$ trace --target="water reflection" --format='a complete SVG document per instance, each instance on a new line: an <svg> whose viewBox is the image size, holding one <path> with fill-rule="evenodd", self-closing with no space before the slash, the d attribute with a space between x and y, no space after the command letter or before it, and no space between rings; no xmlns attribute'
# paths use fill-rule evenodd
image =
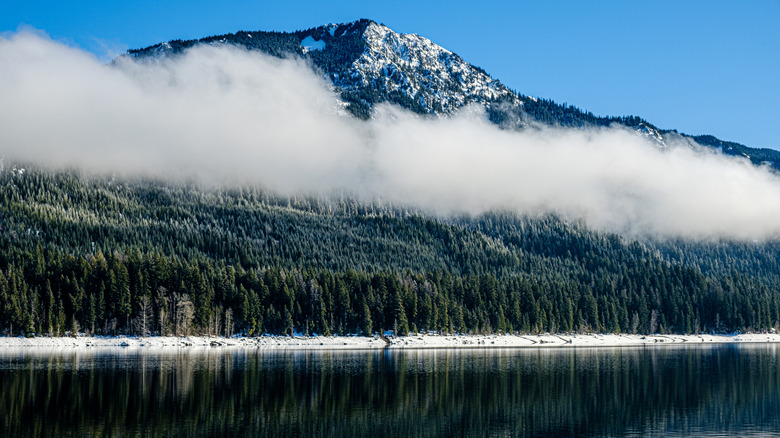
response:
<svg viewBox="0 0 780 438"><path fill-rule="evenodd" d="M386 352L271 352L231 349L186 349L174 351L126 350L17 350L0 352L0 436L368 436L492 436L757 435L780 434L780 372L776 345L735 346L731 345L649 348L432 351Z"/></svg>

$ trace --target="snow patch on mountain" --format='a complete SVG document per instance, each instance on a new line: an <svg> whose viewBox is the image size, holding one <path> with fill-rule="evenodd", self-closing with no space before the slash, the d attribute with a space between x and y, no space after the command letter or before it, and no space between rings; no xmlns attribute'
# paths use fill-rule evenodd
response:
<svg viewBox="0 0 780 438"><path fill-rule="evenodd" d="M483 104L503 98L518 105L522 104L517 95L480 69L466 62L459 56L416 34L403 34L394 32L386 26L371 21L364 31L365 50L352 65L350 74L345 77L334 78L336 85L346 90L371 88L382 92L400 94L417 103L429 113L438 114L448 114L472 102Z"/></svg>
<svg viewBox="0 0 780 438"><path fill-rule="evenodd" d="M643 122L639 124L635 131L639 135L644 136L656 144L659 148L666 148L667 146L663 134L657 129Z"/></svg>

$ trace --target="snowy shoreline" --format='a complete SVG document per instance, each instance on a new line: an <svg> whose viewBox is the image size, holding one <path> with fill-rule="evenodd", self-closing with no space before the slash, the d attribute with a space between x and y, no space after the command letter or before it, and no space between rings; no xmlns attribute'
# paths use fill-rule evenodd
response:
<svg viewBox="0 0 780 438"><path fill-rule="evenodd" d="M654 346L695 344L741 343L780 343L780 334L765 333L759 334L711 335L628 335L624 334L498 335L447 335L425 334L389 338L349 336L292 336L237 337L232 338L195 336L187 337L86 337L0 337L0 350L16 348L89 348L122 347L130 349L178 349L196 347L258 349L265 350L313 350L444 349L483 348L572 348Z"/></svg>

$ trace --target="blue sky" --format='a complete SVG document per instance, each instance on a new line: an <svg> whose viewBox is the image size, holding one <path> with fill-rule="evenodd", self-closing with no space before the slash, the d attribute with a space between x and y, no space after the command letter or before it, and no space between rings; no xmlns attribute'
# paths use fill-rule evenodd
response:
<svg viewBox="0 0 780 438"><path fill-rule="evenodd" d="M776 129L780 115L780 0L738 1L548 1L542 2L498 1L478 3L454 0L438 2L404 1L387 2L361 1L322 2L282 1L84 1L74 2L52 1L5 2L0 19L0 32L14 32L21 26L30 26L48 33L52 38L91 51L104 60L125 50L172 39L188 39L243 30L267 30L290 31L332 22L343 22L369 17L399 32L420 34L453 51L521 93L568 103L601 115L638 115L663 128L674 128L689 134L710 134L750 146L780 148Z"/></svg>

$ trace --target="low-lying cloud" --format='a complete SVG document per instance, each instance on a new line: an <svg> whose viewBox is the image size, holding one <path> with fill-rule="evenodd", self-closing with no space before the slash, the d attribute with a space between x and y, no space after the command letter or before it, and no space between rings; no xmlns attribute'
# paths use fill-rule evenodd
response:
<svg viewBox="0 0 780 438"><path fill-rule="evenodd" d="M477 214L495 209L512 210L522 214L554 213L588 222L593 227L633 235L653 235L665 237L763 239L780 237L780 179L765 168L685 145L660 150L643 137L621 128L587 130L536 128L518 132L502 130L487 122L479 108L468 107L451 118L418 117L393 106L379 106L373 119L364 123L348 116L330 86L302 60L276 58L232 47L197 47L177 57L139 64L124 58L106 66L88 53L63 45L35 32L24 31L0 37L0 153L10 158L61 167L79 166L88 170L171 177L196 175L204 181L224 184L259 183L282 194L348 192L415 206L441 214L460 213Z"/></svg>

